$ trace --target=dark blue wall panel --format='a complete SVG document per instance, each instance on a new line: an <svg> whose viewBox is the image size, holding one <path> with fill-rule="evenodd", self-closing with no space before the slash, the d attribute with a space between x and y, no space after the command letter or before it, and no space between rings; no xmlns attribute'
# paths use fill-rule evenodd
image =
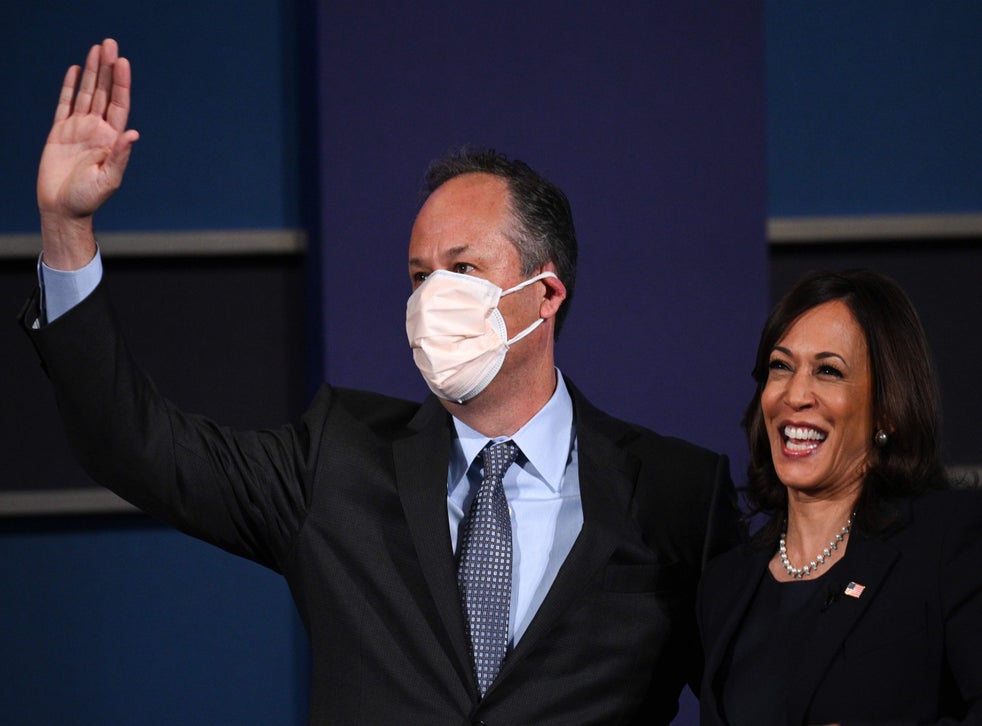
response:
<svg viewBox="0 0 982 726"><path fill-rule="evenodd" d="M131 519L124 524L97 518L0 521L0 663L0 722L23 724L303 723L307 678L302 630L283 580L264 569L172 531ZM135 69L132 126L142 132L124 186L99 217L97 229L151 231L214 228L285 228L299 225L296 79L295 2L253 0L235 5L215 0L121 3L42 1L0 3L0 25L6 32L0 76L5 98L0 153L0 234L38 232L34 188L38 161L66 67L83 61L90 44L115 36ZM20 300L29 292L31 261L23 260L26 276L13 294ZM16 306L4 314L12 327ZM20 453L0 446L5 457Z"/></svg>
<svg viewBox="0 0 982 726"><path fill-rule="evenodd" d="M114 36L133 65L133 109L129 125L141 132L123 187L98 219L100 230L150 230L280 228L298 226L295 132L296 74L294 1L260 0L232 4L218 0L139 1L123 5L105 0L76 3L53 0L0 3L0 27L7 29L0 75L6 97L0 181L0 232L37 232L35 184L38 159L50 126L63 74L70 64L83 64L90 45Z"/></svg>
<svg viewBox="0 0 982 726"><path fill-rule="evenodd" d="M771 216L979 212L982 208L982 30L982 3L972 0L915 3L788 0L770 0L766 3L769 212Z"/></svg>
<svg viewBox="0 0 982 726"><path fill-rule="evenodd" d="M302 723L304 706L297 684L306 685L306 675L297 654L298 618L283 579L263 568L145 520L141 515L109 519L0 520L0 633L4 656L0 660L0 722L15 724L245 724Z"/></svg>

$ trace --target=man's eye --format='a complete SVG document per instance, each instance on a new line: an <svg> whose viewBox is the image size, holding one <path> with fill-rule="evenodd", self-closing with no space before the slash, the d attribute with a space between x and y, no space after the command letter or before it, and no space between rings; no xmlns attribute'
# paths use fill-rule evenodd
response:
<svg viewBox="0 0 982 726"><path fill-rule="evenodd" d="M420 284L426 280L429 274L422 272L417 272L412 275L412 282L415 284Z"/></svg>
<svg viewBox="0 0 982 726"><path fill-rule="evenodd" d="M468 263L456 263L453 268L453 272L460 274L467 274L475 269L474 266Z"/></svg>

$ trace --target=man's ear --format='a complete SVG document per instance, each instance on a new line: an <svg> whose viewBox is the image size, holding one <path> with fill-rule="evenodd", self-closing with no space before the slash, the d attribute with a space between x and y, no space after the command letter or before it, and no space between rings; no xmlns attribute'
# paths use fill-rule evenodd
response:
<svg viewBox="0 0 982 726"><path fill-rule="evenodd" d="M546 277L539 281L546 287L545 295L540 305L539 316L544 319L548 320L556 315L567 295L566 287L562 281L557 277ZM555 264L551 261L542 266L542 272L557 272Z"/></svg>

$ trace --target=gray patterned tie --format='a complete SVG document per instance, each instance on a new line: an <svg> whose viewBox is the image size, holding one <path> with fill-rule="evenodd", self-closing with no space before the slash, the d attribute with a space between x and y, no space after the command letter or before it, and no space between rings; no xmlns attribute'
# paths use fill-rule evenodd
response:
<svg viewBox="0 0 982 726"><path fill-rule="evenodd" d="M470 652L482 698L497 674L507 649L512 575L512 538L510 514L502 482L504 474L517 457L518 448L511 440L486 447L481 453L484 463L484 478L463 527L458 568L458 586L468 629Z"/></svg>

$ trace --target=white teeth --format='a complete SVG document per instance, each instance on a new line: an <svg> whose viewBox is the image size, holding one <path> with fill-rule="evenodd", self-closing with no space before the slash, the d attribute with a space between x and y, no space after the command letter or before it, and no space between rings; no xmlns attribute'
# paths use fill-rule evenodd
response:
<svg viewBox="0 0 982 726"><path fill-rule="evenodd" d="M801 452L810 451L818 448L819 444L819 441L797 441L792 439L788 439L785 444L787 450L795 452Z"/></svg>
<svg viewBox="0 0 982 726"><path fill-rule="evenodd" d="M788 443L793 443L794 440L801 441L822 441L826 438L825 434L815 429L803 427L794 427L789 425L785 427L784 434L787 439L792 440Z"/></svg>

